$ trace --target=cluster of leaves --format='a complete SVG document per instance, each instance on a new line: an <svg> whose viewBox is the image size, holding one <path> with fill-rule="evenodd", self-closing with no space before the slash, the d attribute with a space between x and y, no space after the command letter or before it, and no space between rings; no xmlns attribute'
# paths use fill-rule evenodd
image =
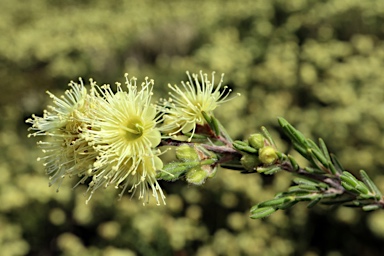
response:
<svg viewBox="0 0 384 256"><path fill-rule="evenodd" d="M282 170L290 172L296 176L293 180L293 185L289 187L287 191L279 193L273 199L259 203L251 208L251 217L256 219L265 217L280 209L284 210L289 208L301 201L308 201L308 208L312 207L321 201L323 204L334 205L342 205L352 207L361 207L364 211L369 211L384 208L384 200L380 191L364 170L360 170L361 181L359 180L350 172L345 170L335 155L329 152L324 141L320 138L318 144L307 138L283 118L279 118L279 123L285 133L290 139L294 149L309 161L310 165L304 168L300 167L297 162L291 155L287 155L281 152L277 153L278 158L274 164L266 168L257 166L256 170L265 174L270 174Z"/></svg>
<svg viewBox="0 0 384 256"><path fill-rule="evenodd" d="M265 217L279 210L289 209L300 201L308 201L307 207L311 208L320 202L327 205L341 205L351 207L361 207L365 212L384 208L384 199L378 188L364 170L360 170L361 180L357 179L353 174L345 169L335 155L330 153L324 141L320 137L317 144L312 140L307 138L282 117L278 119L279 123L285 134L290 140L293 148L310 163L307 167L300 167L297 160L291 155L280 152L271 135L265 127L261 127L261 133L252 134L246 141L232 141L225 129L216 118L203 112L206 124L198 126L195 135L179 133L178 137L192 136L190 142L186 143L176 137L163 142L163 145L176 145L176 156L177 160L164 166L164 172L160 173L157 178L169 181L175 181L184 177L189 184L202 185L206 179L214 176L218 165L230 169L239 170L243 173L259 173L270 175L283 171L287 171L295 176L290 187L286 191L277 193L274 198L255 205L251 208L251 218L257 219Z"/></svg>

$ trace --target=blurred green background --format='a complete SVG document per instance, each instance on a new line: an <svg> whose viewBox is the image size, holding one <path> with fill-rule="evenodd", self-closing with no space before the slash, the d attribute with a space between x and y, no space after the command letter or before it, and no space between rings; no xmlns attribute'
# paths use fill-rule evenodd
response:
<svg viewBox="0 0 384 256"><path fill-rule="evenodd" d="M37 139L27 139L27 125L23 122L33 113L40 115L49 101L45 91L49 90L60 95L71 80L94 78L99 84L123 81L125 71L141 80L146 76L154 79L157 98L166 96L166 86L186 79L185 71L209 73L215 69L218 80L221 72L226 74L224 83L243 95L217 109L217 115L234 139L243 139L264 124L273 135L283 151L289 150L276 121L277 116L283 116L310 138L322 137L348 170L356 172L363 167L384 192L384 139L383 134L384 125L384 0L340 0L326 1L304 0L275 0L223 1L215 0L172 1L34 0L0 0L0 255L100 255L104 256L133 255L197 255L202 256L225 255L381 255L384 251L384 211L365 213L358 209L317 207L309 211L303 203L289 211L276 213L263 220L250 220L248 210L254 204L273 197L274 193L284 190L290 184L290 176L282 173L272 177L257 175L241 175L233 171L222 169L201 188L180 182L161 184L167 195L167 206L156 206L154 202L147 206L127 195L117 202L117 192L112 188L96 193L89 204L85 206L84 185L72 190L75 180L66 180L56 194L56 186L49 188L43 165L35 160L41 153L35 144Z"/></svg>

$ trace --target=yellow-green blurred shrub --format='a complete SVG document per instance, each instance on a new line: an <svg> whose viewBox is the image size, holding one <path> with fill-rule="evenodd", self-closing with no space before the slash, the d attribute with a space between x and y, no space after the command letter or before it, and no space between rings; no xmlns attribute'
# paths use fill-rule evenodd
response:
<svg viewBox="0 0 384 256"><path fill-rule="evenodd" d="M71 190L71 181L64 182L59 193L55 193L56 187L50 188L42 166L35 160L39 153L31 139L27 141L25 119L33 113L41 113L47 101L45 90L63 91L70 80L94 78L101 83L121 82L125 72L140 78L147 76L155 79L155 92L164 98L167 83L176 83L185 78L185 70L225 73L225 83L243 95L219 108L217 115L232 136L243 139L262 125L267 126L283 150L286 145L277 128L276 116L283 116L309 137L322 137L348 170L366 169L383 190L384 142L382 135L384 128L384 74L381 70L384 62L384 1L337 0L321 1L314 0L170 1L88 1L17 0L0 2L0 76L1 80L0 107L0 246L2 255L285 255L294 254L305 255L363 254L378 255L383 249L383 221L378 212L371 215L359 212L347 215L347 211L318 206L310 212L300 205L290 212L279 212L267 219L255 220L248 219L248 206L271 197L275 192L288 185L289 177L279 174L275 177L249 176L221 169L216 178L201 187L188 186L180 182L161 184L168 194L168 206L143 206L127 195L120 201L115 201L115 191L109 189L96 194L89 204L85 206L84 187Z"/></svg>

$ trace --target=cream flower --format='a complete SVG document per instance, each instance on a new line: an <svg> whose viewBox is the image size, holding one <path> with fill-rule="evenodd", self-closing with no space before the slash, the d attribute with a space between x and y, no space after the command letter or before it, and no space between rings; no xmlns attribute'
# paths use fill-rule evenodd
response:
<svg viewBox="0 0 384 256"><path fill-rule="evenodd" d="M122 187L122 191L119 195L120 197L123 195L127 188L129 188L128 192L132 193L132 197L139 190L139 199L144 199L144 204L149 202L149 195L148 190L152 188L152 194L155 198L159 206L161 200L165 205L165 196L163 193L161 188L156 179L156 170L161 170L163 167L163 163L156 153L149 151L146 155L140 156L127 156L125 159L121 160L122 157L111 155L109 157L110 162L102 166L99 166L98 170L93 176L89 186L90 195L88 201L89 201L93 194L98 188L103 187L105 188L112 184L117 188ZM119 166L115 165L118 158L124 163Z"/></svg>
<svg viewBox="0 0 384 256"><path fill-rule="evenodd" d="M122 89L121 84L117 83L117 93L113 92L109 85L105 85L99 88L101 98L98 99L98 106L92 113L93 117L92 128L86 131L88 140L92 143L100 155L94 165L97 170L94 174L90 189L91 193L101 186L105 187L112 183L117 187L124 183L122 194L128 186L131 185L130 191L134 193L139 187L139 198L145 198L148 189L152 188L153 194L159 204L159 194L164 203L164 196L155 178L157 170L162 169L162 162L154 152L154 150L159 144L161 140L161 136L160 132L156 127L161 117L157 112L156 106L151 103L153 80L146 79L138 90L135 77L129 80L126 73L126 79L127 91Z"/></svg>
<svg viewBox="0 0 384 256"><path fill-rule="evenodd" d="M231 91L227 86L222 87L223 78L224 74L222 74L219 84L215 87L214 84L214 71L212 74L211 82L208 78L208 75L200 71L200 80L198 74L192 74L192 78L188 71L187 74L189 81L185 82L181 82L183 88L180 88L176 85L168 85L172 92L169 93L171 97L169 100L164 102L164 123L162 127L162 131L170 135L174 135L180 132L185 133L191 132L192 134L189 139L190 141L195 132L197 125L204 125L205 121L202 111L210 114L221 104L227 101L227 97Z"/></svg>
<svg viewBox="0 0 384 256"><path fill-rule="evenodd" d="M43 161L47 172L50 176L51 181L51 185L61 179L59 183L59 188L63 177L67 175L71 176L74 175L86 176L91 173L92 167L98 153L88 143L82 136L82 130L89 125L84 121L89 119L88 116L93 106L93 95L88 94L86 89L81 79L80 83L70 82L70 89L66 91L64 95L59 98L49 92L47 92L53 100L53 106L48 106L48 110L44 110L43 117L32 115L32 118L27 119L26 122L32 125L28 130L35 131L28 136L45 136L49 138L45 141L39 141L38 144L42 149L46 156L37 159Z"/></svg>

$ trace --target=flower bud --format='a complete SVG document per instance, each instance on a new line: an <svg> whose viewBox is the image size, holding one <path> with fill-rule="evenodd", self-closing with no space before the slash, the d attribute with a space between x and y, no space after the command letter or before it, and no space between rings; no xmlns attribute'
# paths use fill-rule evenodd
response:
<svg viewBox="0 0 384 256"><path fill-rule="evenodd" d="M256 155L248 154L243 154L243 155L240 161L243 167L248 171L254 171L257 166L261 163L257 156Z"/></svg>
<svg viewBox="0 0 384 256"><path fill-rule="evenodd" d="M278 158L276 151L272 146L265 146L259 150L259 160L264 164L265 164L269 165L274 163Z"/></svg>
<svg viewBox="0 0 384 256"><path fill-rule="evenodd" d="M194 148L191 147L186 144L182 144L184 145L181 145L176 148L176 158L182 161L200 161L199 156Z"/></svg>
<svg viewBox="0 0 384 256"><path fill-rule="evenodd" d="M217 169L217 166L213 167L210 165L203 165L201 168L206 171L208 175L207 174L207 178L212 178L216 175L218 167Z"/></svg>
<svg viewBox="0 0 384 256"><path fill-rule="evenodd" d="M205 181L209 174L203 169L200 166L190 169L186 174L186 178L187 182L196 185L202 185Z"/></svg>
<svg viewBox="0 0 384 256"><path fill-rule="evenodd" d="M258 133L256 134L252 134L248 139L248 141L249 145L256 149L259 149L263 147L264 145L264 136L262 134Z"/></svg>

